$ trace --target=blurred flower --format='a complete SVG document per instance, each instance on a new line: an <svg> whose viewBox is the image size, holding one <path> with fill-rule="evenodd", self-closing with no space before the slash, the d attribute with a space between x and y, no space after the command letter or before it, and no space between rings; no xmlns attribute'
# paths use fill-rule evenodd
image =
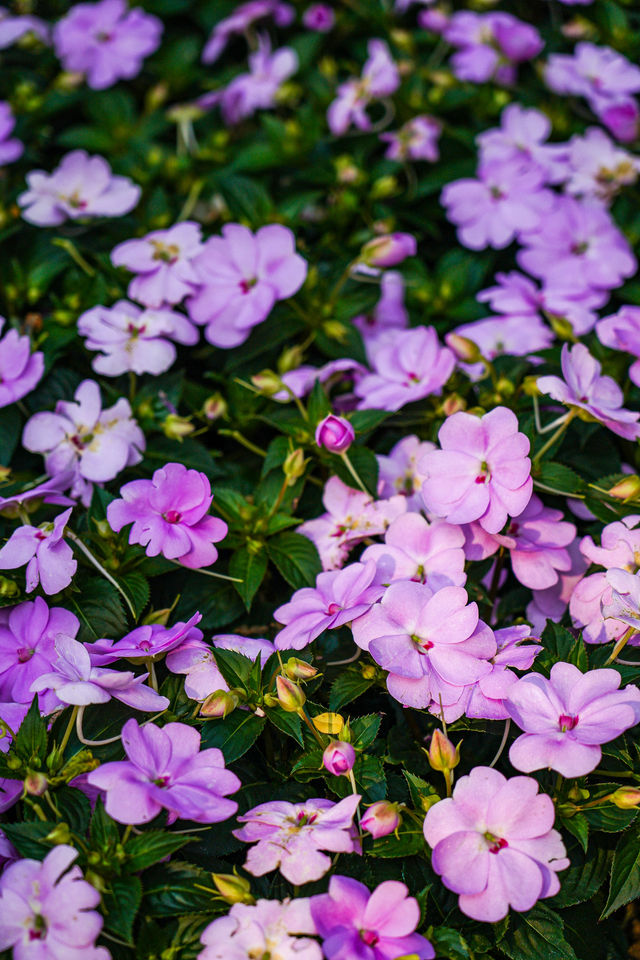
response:
<svg viewBox="0 0 640 960"><path fill-rule="evenodd" d="M279 0L250 0L237 6L230 15L217 22L210 35L202 54L202 63L211 64L217 60L226 47L231 37L235 34L244 34L252 27L256 21L268 16L272 16L276 25L283 27L288 26L292 21L295 15L294 9L290 5Z"/></svg>
<svg viewBox="0 0 640 960"><path fill-rule="evenodd" d="M15 161L21 156L24 150L24 146L20 140L10 137L16 122L9 103L5 101L0 101L0 167ZM2 21L0 18L0 33L2 29Z"/></svg>
<svg viewBox="0 0 640 960"><path fill-rule="evenodd" d="M403 125L398 131L380 134L380 140L388 144L385 154L386 159L402 162L408 160L422 160L435 163L439 158L438 142L442 131L442 125L440 121L428 115L421 115L415 117Z"/></svg>
<svg viewBox="0 0 640 960"><path fill-rule="evenodd" d="M364 65L360 79L352 79L338 86L336 99L330 104L327 114L327 121L332 134L342 136L352 125L361 130L370 130L371 122L365 110L374 101L387 97L394 93L400 84L400 77L397 66L393 60L388 45L381 39L370 39L367 46L368 58Z"/></svg>
<svg viewBox="0 0 640 960"><path fill-rule="evenodd" d="M29 336L20 336L16 329L10 328L0 340L0 408L20 400L33 390L43 376L44 370L44 354L39 351L32 352ZM6 321L0 316L0 333Z"/></svg>
<svg viewBox="0 0 640 960"><path fill-rule="evenodd" d="M198 955L198 960L242 960L253 957L291 958L295 960L323 960L320 945L312 938L317 931L310 912L310 899L301 897L282 901L260 899L254 904L234 903L228 915L215 919L205 928L200 936L205 949Z"/></svg>
<svg viewBox="0 0 640 960"><path fill-rule="evenodd" d="M447 348L440 345L435 329L431 327L418 327L407 330L388 330L369 345L369 358L372 372L359 379L355 387L355 392L359 399L358 409L377 409L397 411L407 404L431 395L440 395L455 366L455 355Z"/></svg>

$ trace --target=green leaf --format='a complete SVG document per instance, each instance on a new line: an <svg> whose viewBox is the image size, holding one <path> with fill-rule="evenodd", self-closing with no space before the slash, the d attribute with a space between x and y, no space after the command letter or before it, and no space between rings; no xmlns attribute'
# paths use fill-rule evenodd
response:
<svg viewBox="0 0 640 960"><path fill-rule="evenodd" d="M354 469L369 492L372 496L376 495L378 476L378 462L374 452L365 447L352 445L349 449L348 454L349 459ZM335 471L343 482L353 489L358 489L356 482L341 457L335 456L332 460L332 465Z"/></svg>
<svg viewBox="0 0 640 960"><path fill-rule="evenodd" d="M70 598L74 611L81 623L78 639L82 642L91 642L98 638L118 639L127 632L128 626L121 599L116 589L101 577L90 577L84 582L82 592L77 599L75 594L71 594Z"/></svg>
<svg viewBox="0 0 640 960"><path fill-rule="evenodd" d="M304 746L304 741L302 736L301 719L296 713L284 711L281 707L264 708L268 720L276 726L279 730L295 740L300 746Z"/></svg>
<svg viewBox="0 0 640 960"><path fill-rule="evenodd" d="M281 467L288 455L294 447L289 438L285 436L278 436L268 445L266 456L263 461L261 473L261 478L266 477L269 472L277 468Z"/></svg>
<svg viewBox="0 0 640 960"><path fill-rule="evenodd" d="M419 812L423 812L423 807L422 798L435 794L434 787L422 778L404 769L403 773L408 785L413 807Z"/></svg>
<svg viewBox="0 0 640 960"><path fill-rule="evenodd" d="M561 908L568 907L591 899L607 878L610 855L608 851L599 847L595 847L585 856L580 856L578 851L574 851L571 855L571 867L560 874L561 888L558 894L550 901L550 905Z"/></svg>
<svg viewBox="0 0 640 960"><path fill-rule="evenodd" d="M640 896L640 833L635 829L620 838L614 853L608 898L600 919L604 919L621 907Z"/></svg>
<svg viewBox="0 0 640 960"><path fill-rule="evenodd" d="M233 553L229 566L229 574L241 581L232 584L244 602L247 611L249 611L254 597L262 582L267 570L268 560L266 552L262 549L256 552L243 547Z"/></svg>
<svg viewBox="0 0 640 960"><path fill-rule="evenodd" d="M88 830L91 816L91 805L88 797L79 789L66 785L55 790L54 799L63 821L67 823L76 834L84 836Z"/></svg>
<svg viewBox="0 0 640 960"><path fill-rule="evenodd" d="M602 805L584 809L581 814L587 821L591 829L611 833L617 833L621 832L631 825L638 815L638 809L620 809L612 803ZM597 799L615 791L619 785L615 783L599 784L597 790L592 790L592 799Z"/></svg>
<svg viewBox="0 0 640 960"><path fill-rule="evenodd" d="M564 936L564 923L558 914L539 902L533 909L525 914L512 913L510 923L505 935L499 944L499 949L511 960L578 960L573 949Z"/></svg>
<svg viewBox="0 0 640 960"><path fill-rule="evenodd" d="M359 755L356 760L353 770L357 790L363 797L364 803L372 803L385 798L387 789L385 773L381 760L377 757L369 755ZM345 797L351 793L351 785L347 777L334 777L329 780L328 785L330 789L340 797Z"/></svg>
<svg viewBox="0 0 640 960"><path fill-rule="evenodd" d="M541 638L544 649L536 660L536 668L541 668L548 673L555 662L562 661L572 663L585 673L588 669L588 660L585 646L582 640L573 636L570 631L556 623L548 621Z"/></svg>
<svg viewBox="0 0 640 960"><path fill-rule="evenodd" d="M446 927L436 927L428 937L435 948L437 957L449 960L471 960L472 956L467 943L460 931Z"/></svg>
<svg viewBox="0 0 640 960"><path fill-rule="evenodd" d="M128 858L126 864L127 872L134 873L145 869L174 853L186 844L193 841L195 837L173 834L161 831L148 831L130 838L124 848Z"/></svg>
<svg viewBox="0 0 640 960"><path fill-rule="evenodd" d="M286 581L295 589L314 585L317 576L322 570L321 562L316 547L308 538L296 533L288 531L270 538L267 542L267 550L270 558Z"/></svg>
<svg viewBox="0 0 640 960"><path fill-rule="evenodd" d="M367 433L373 430L381 424L386 419L392 415L389 411L370 409L365 410L355 411L349 415L349 420L354 429L357 434Z"/></svg>
<svg viewBox="0 0 640 960"><path fill-rule="evenodd" d="M222 648L214 648L214 655L216 664L230 688L239 687L245 689L248 687L249 681L254 664L251 659L233 650L229 650Z"/></svg>
<svg viewBox="0 0 640 960"><path fill-rule="evenodd" d="M150 589L148 580L137 570L121 575L119 579L121 584L132 601L137 617L140 617L149 601L150 595Z"/></svg>
<svg viewBox="0 0 640 960"><path fill-rule="evenodd" d="M380 728L381 718L380 714L370 714L350 721L351 739L353 746L360 749L364 749L374 741Z"/></svg>
<svg viewBox="0 0 640 960"><path fill-rule="evenodd" d="M585 853L587 849L589 834L589 825L587 820L580 812L573 816L560 818L562 827L572 834L578 841Z"/></svg>
<svg viewBox="0 0 640 960"><path fill-rule="evenodd" d="M339 675L331 686L329 705L330 711L338 711L344 706L368 691L375 682L375 678L369 679L364 677L360 669L355 667L348 669Z"/></svg>
<svg viewBox="0 0 640 960"><path fill-rule="evenodd" d="M145 912L157 916L178 916L205 911L209 914L213 913L214 903L212 895L197 887L212 888L210 873L182 861L166 864L160 864L152 868L145 876Z"/></svg>
<svg viewBox="0 0 640 960"><path fill-rule="evenodd" d="M219 188L225 200L234 219L241 218L247 220L253 227L259 227L267 220L273 208L273 202L264 186L262 181L258 181L242 175L226 173L219 178Z"/></svg>
<svg viewBox="0 0 640 960"><path fill-rule="evenodd" d="M27 713L15 736L12 746L12 752L22 759L27 765L31 766L35 760L44 760L48 743L47 726L40 714L37 695L35 696Z"/></svg>
<svg viewBox="0 0 640 960"><path fill-rule="evenodd" d="M266 721L247 711L237 709L226 718L208 721L202 727L202 748L218 747L222 752L228 765L242 756L250 749L261 733Z"/></svg>
<svg viewBox="0 0 640 960"><path fill-rule="evenodd" d="M55 822L48 822L36 821L27 823L2 823L2 829L7 837L16 848L21 856L40 861L44 859L53 846L49 843L45 842L44 838L57 827Z"/></svg>
<svg viewBox="0 0 640 960"><path fill-rule="evenodd" d="M90 827L90 837L92 845L97 848L103 850L115 845L119 842L120 837L117 825L106 813L103 802L101 797L97 797L95 806L91 820Z"/></svg>
<svg viewBox="0 0 640 960"><path fill-rule="evenodd" d="M111 880L110 887L103 895L102 901L105 920L105 929L133 946L133 927L136 915L142 901L142 883L138 877L130 876L126 877L115 877Z"/></svg>
<svg viewBox="0 0 640 960"><path fill-rule="evenodd" d="M545 486L564 494L570 495L582 492L587 487L582 479L574 470L559 463L548 461L543 461L539 468L533 474L535 484L536 480Z"/></svg>
<svg viewBox="0 0 640 960"><path fill-rule="evenodd" d="M388 858L405 857L421 853L425 847L425 841L423 832L417 824L410 822L401 826L397 836L393 833L375 840L367 853L374 857Z"/></svg>
<svg viewBox="0 0 640 960"><path fill-rule="evenodd" d="M315 432L317 425L332 412L331 404L320 380L316 379L308 399L308 407L309 423L311 430Z"/></svg>
<svg viewBox="0 0 640 960"><path fill-rule="evenodd" d="M19 411L14 405L3 408L0 417L0 464L4 466L8 466L21 434L22 422Z"/></svg>

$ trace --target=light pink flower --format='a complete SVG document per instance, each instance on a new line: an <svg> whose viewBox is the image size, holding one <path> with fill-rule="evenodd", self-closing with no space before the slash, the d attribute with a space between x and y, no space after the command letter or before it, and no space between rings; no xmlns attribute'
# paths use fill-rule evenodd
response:
<svg viewBox="0 0 640 960"><path fill-rule="evenodd" d="M435 329L431 327L420 327L409 330L389 331L380 335L370 347L370 362L373 372L365 375L355 384L355 393L360 399L358 409L379 409L395 411L407 404L431 395L440 395L455 366L455 357L449 349L440 345Z"/></svg>
<svg viewBox="0 0 640 960"><path fill-rule="evenodd" d="M218 917L202 931L201 940L205 948L198 956L198 960L241 960L245 958L271 956L285 960L322 960L322 951L316 940L311 938L316 932L310 909L310 902L308 898L297 897L283 901L260 899L253 904L234 903L226 916Z"/></svg>
<svg viewBox="0 0 640 960"><path fill-rule="evenodd" d="M194 222L187 221L176 224L168 229L154 231L139 239L129 240L119 244L112 250L111 261L116 266L123 266L136 275L129 284L128 293L129 297L148 307L158 308L165 304L177 304L187 296L196 292L200 282L191 262L202 251L201 226Z"/></svg>
<svg viewBox="0 0 640 960"><path fill-rule="evenodd" d="M435 449L435 445L429 441L421 441L416 435L409 435L396 443L388 455L377 455L379 470L378 497L389 498L399 494L406 497L407 510L419 511L424 508L421 489L426 476L419 467L425 454Z"/></svg>
<svg viewBox="0 0 640 960"><path fill-rule="evenodd" d="M393 581L408 580L425 583L435 591L443 586L463 586L466 581L464 545L464 533L460 527L443 521L428 523L420 513L408 512L394 519L385 532L385 544L374 544L367 547L361 556L362 562L373 561L377 564L376 582L389 584Z"/></svg>

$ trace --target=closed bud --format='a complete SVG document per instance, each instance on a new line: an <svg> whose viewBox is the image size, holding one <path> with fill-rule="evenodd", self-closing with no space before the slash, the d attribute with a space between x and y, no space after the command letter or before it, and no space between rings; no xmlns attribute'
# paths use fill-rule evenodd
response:
<svg viewBox="0 0 640 960"><path fill-rule="evenodd" d="M455 393L448 396L443 402L441 406L442 413L447 417L452 415L452 414L466 409L466 401Z"/></svg>
<svg viewBox="0 0 640 960"><path fill-rule="evenodd" d="M147 93L145 100L146 111L149 112L156 110L164 104L169 94L169 88L167 84L161 82L152 87Z"/></svg>
<svg viewBox="0 0 640 960"><path fill-rule="evenodd" d="M322 330L329 339L334 340L342 344L347 343L348 333L348 328L341 322L337 320L326 320L322 326Z"/></svg>
<svg viewBox="0 0 640 960"><path fill-rule="evenodd" d="M101 539L109 539L113 537L114 533L106 519L94 521L96 531Z"/></svg>
<svg viewBox="0 0 640 960"><path fill-rule="evenodd" d="M515 391L515 387L511 380L503 377L496 382L496 390L500 399L507 397L511 397Z"/></svg>
<svg viewBox="0 0 640 960"><path fill-rule="evenodd" d="M317 676L318 670L312 664L294 657L291 657L284 666L284 672L288 679L302 681L309 680Z"/></svg>
<svg viewBox="0 0 640 960"><path fill-rule="evenodd" d="M454 768L458 765L460 758L460 743L455 747L449 739L438 728L433 733L427 755L430 766L435 770L442 772L448 771Z"/></svg>
<svg viewBox="0 0 640 960"><path fill-rule="evenodd" d="M396 177L392 175L386 175L375 180L371 187L370 194L371 199L383 199L393 195L398 189L398 182Z"/></svg>
<svg viewBox="0 0 640 960"><path fill-rule="evenodd" d="M199 713L202 716L210 718L226 718L236 707L239 701L238 697L230 691L218 690L208 696L202 704Z"/></svg>
<svg viewBox="0 0 640 960"><path fill-rule="evenodd" d="M303 357L303 352L299 344L285 349L278 360L277 366L278 371L281 375L297 368L301 365Z"/></svg>
<svg viewBox="0 0 640 960"><path fill-rule="evenodd" d="M356 756L354 747L349 743L341 741L332 741L325 749L323 755L323 765L329 772L335 776L346 775L352 770L355 762Z"/></svg>
<svg viewBox="0 0 640 960"><path fill-rule="evenodd" d="M557 315L549 314L548 317L549 322L556 336L563 340L576 342L576 338L573 327L568 320L563 317Z"/></svg>
<svg viewBox="0 0 640 960"><path fill-rule="evenodd" d="M629 475L608 490L609 495L615 498L623 500L637 500L640 496L640 477L636 475Z"/></svg>
<svg viewBox="0 0 640 960"><path fill-rule="evenodd" d="M373 680L376 675L376 670L374 666L370 664L361 664L360 669L363 679L368 680Z"/></svg>
<svg viewBox="0 0 640 960"><path fill-rule="evenodd" d="M176 414L170 413L163 422L162 427L164 434L170 439L180 440L194 432L195 428L189 418L182 417Z"/></svg>
<svg viewBox="0 0 640 960"><path fill-rule="evenodd" d="M84 879L100 893L104 893L108 890L108 885L102 876L94 870L87 870L84 874Z"/></svg>
<svg viewBox="0 0 640 960"><path fill-rule="evenodd" d="M360 259L369 266L385 268L397 265L407 258L416 254L417 250L417 244L415 238L411 234L397 232L375 238L364 245L361 252Z"/></svg>
<svg viewBox="0 0 640 960"><path fill-rule="evenodd" d="M212 879L222 899L231 905L238 903L252 905L256 902L250 891L250 882L234 874L219 874L213 873Z"/></svg>
<svg viewBox="0 0 640 960"><path fill-rule="evenodd" d="M218 391L216 393L207 398L203 404L202 413L205 418L211 421L216 420L227 415L228 408L227 402Z"/></svg>
<svg viewBox="0 0 640 960"><path fill-rule="evenodd" d="M14 581L0 575L0 597L12 598L20 595L20 589Z"/></svg>
<svg viewBox="0 0 640 960"><path fill-rule="evenodd" d="M69 844L71 840L71 832L68 824L63 822L56 824L53 830L48 833L44 839L48 842L56 845Z"/></svg>
<svg viewBox="0 0 640 960"><path fill-rule="evenodd" d="M286 478L288 486L293 486L298 479L303 476L308 459L305 460L303 448L296 448L287 455L283 464L283 471Z"/></svg>
<svg viewBox="0 0 640 960"><path fill-rule="evenodd" d="M609 796L609 800L617 807L621 809L631 809L640 805L640 787L622 786Z"/></svg>
<svg viewBox="0 0 640 960"><path fill-rule="evenodd" d="M447 345L453 352L458 360L467 363L473 364L482 361L482 356L480 350L476 343L470 339L453 332L446 335L445 338Z"/></svg>
<svg viewBox="0 0 640 960"><path fill-rule="evenodd" d="M331 453L340 454L348 450L355 438L355 431L351 424L344 418L330 414L319 423L315 432L315 441L317 445Z"/></svg>
<svg viewBox="0 0 640 960"><path fill-rule="evenodd" d="M27 794L34 796L42 796L46 791L48 787L48 782L47 778L44 774L30 770L24 780L24 787Z"/></svg>
<svg viewBox="0 0 640 960"><path fill-rule="evenodd" d="M344 719L339 713L328 712L317 715L311 719L317 730L321 733L336 736L340 734L344 726Z"/></svg>
<svg viewBox="0 0 640 960"><path fill-rule="evenodd" d="M157 625L166 626L173 610L173 607L169 608L164 608L156 610L151 610L150 613L145 616L142 621L143 625Z"/></svg>
<svg viewBox="0 0 640 960"><path fill-rule="evenodd" d="M540 396L540 391L537 385L537 376L527 376L522 380L521 388L524 394L528 396Z"/></svg>
<svg viewBox="0 0 640 960"><path fill-rule="evenodd" d="M420 801L423 813L427 813L430 808L440 801L441 797L437 793L433 792L425 795L420 795Z"/></svg>
<svg viewBox="0 0 640 960"><path fill-rule="evenodd" d="M277 697L279 706L287 712L299 713L302 709L306 701L306 697L300 686L287 678L279 675L276 678Z"/></svg>
<svg viewBox="0 0 640 960"><path fill-rule="evenodd" d="M11 474L11 469L8 467L0 465L0 481L7 481Z"/></svg>
<svg viewBox="0 0 640 960"><path fill-rule="evenodd" d="M367 810L361 820L361 828L376 838L387 836L397 830L401 823L399 804L384 800L372 804Z"/></svg>
<svg viewBox="0 0 640 960"><path fill-rule="evenodd" d="M279 376L272 370L266 369L251 377L251 382L256 389L262 394L268 397L272 396L284 389L283 384Z"/></svg>

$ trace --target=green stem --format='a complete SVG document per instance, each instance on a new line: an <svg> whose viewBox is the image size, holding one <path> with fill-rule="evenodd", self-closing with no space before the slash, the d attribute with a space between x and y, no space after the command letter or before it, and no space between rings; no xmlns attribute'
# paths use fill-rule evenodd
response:
<svg viewBox="0 0 640 960"><path fill-rule="evenodd" d="M50 242L66 251L73 260L88 276L93 277L96 272L81 254L71 240L64 238L55 238Z"/></svg>
<svg viewBox="0 0 640 960"><path fill-rule="evenodd" d="M267 451L254 444L242 435L239 431L235 430L219 429L219 434L232 437L234 439L250 451L263 458L267 457Z"/></svg>
<svg viewBox="0 0 640 960"><path fill-rule="evenodd" d="M564 433L570 423L576 415L576 411L572 409L566 416L566 417L549 439L534 456L532 461L534 465L537 464L542 457Z"/></svg>
<svg viewBox="0 0 640 960"><path fill-rule="evenodd" d="M61 757L67 745L80 707L76 705L74 707L62 740L58 749L59 750Z"/></svg>
<svg viewBox="0 0 640 960"><path fill-rule="evenodd" d="M120 594L123 598L134 620L137 621L137 615L134 607L126 592L124 590L107 570L103 566L78 537L68 528L66 527L64 535L70 539L84 554L108 582L110 582Z"/></svg>
<svg viewBox="0 0 640 960"><path fill-rule="evenodd" d="M353 465L346 451L340 454L343 461L349 472L356 482L358 486L367 496L371 496L370 492L368 491Z"/></svg>
<svg viewBox="0 0 640 960"><path fill-rule="evenodd" d="M638 632L633 627L629 627L627 631L619 638L615 645L611 654L606 661L604 665L606 667L613 663L632 636Z"/></svg>
<svg viewBox="0 0 640 960"><path fill-rule="evenodd" d="M313 735L319 745L324 752L325 745L318 732L315 727L309 719L303 709L300 709L298 714L305 723Z"/></svg>
<svg viewBox="0 0 640 960"><path fill-rule="evenodd" d="M188 569L192 572L231 582L241 583L244 582L242 579L236 578L200 568L197 569L193 568L186 568L177 561L170 561L175 565L184 569Z"/></svg>

